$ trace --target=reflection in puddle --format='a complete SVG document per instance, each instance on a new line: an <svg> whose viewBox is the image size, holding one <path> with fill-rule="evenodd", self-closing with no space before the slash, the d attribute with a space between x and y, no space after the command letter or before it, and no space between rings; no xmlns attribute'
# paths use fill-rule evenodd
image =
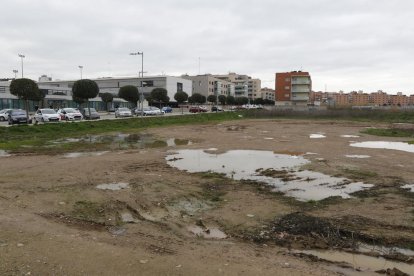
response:
<svg viewBox="0 0 414 276"><path fill-rule="evenodd" d="M396 142L376 141L367 141L365 142L353 143L349 146L355 147L366 148L383 149L387 149L403 151L407 152L414 153L414 144L410 144L402 142Z"/></svg>
<svg viewBox="0 0 414 276"><path fill-rule="evenodd" d="M366 155L344 155L348 158L352 158L361 159L369 158L372 156Z"/></svg>
<svg viewBox="0 0 414 276"><path fill-rule="evenodd" d="M341 135L341 137L346 138L360 138L360 136L356 135Z"/></svg>
<svg viewBox="0 0 414 276"><path fill-rule="evenodd" d="M407 189L411 192L414 192L414 184L408 184L403 186L400 188Z"/></svg>
<svg viewBox="0 0 414 276"><path fill-rule="evenodd" d="M227 235L223 232L220 230L216 228L209 228L203 229L202 227L198 226L190 226L186 229L195 235L199 237L202 237L208 239L223 239L227 238Z"/></svg>
<svg viewBox="0 0 414 276"><path fill-rule="evenodd" d="M129 184L127 183L111 183L109 184L101 184L96 186L97 189L106 190L114 190L112 191L119 190L129 188Z"/></svg>
<svg viewBox="0 0 414 276"><path fill-rule="evenodd" d="M168 164L173 167L193 173L210 171L224 174L228 177L237 180L251 180L265 183L274 187L276 191L280 191L301 201L312 200L321 200L333 196L339 196L343 198L349 198L351 193L372 187L373 185L360 182L352 183L345 178L332 177L321 173L298 169L302 166L311 162L301 156L295 156L283 154L275 154L269 151L239 150L229 151L225 153L219 154L210 153L202 150L182 150L166 157Z"/></svg>
<svg viewBox="0 0 414 276"><path fill-rule="evenodd" d="M106 153L108 153L108 151L100 151L98 152L75 152L64 154L64 157L67 158L75 158L91 156L100 156Z"/></svg>
<svg viewBox="0 0 414 276"><path fill-rule="evenodd" d="M410 264L399 262L387 260L381 257L373 257L361 254L354 254L345 252L330 250L323 251L315 250L306 250L300 252L302 253L312 255L319 257L319 258L333 262L345 262L351 264L353 268L359 270L363 272L373 272L390 268L396 268L410 275L414 272L414 266Z"/></svg>
<svg viewBox="0 0 414 276"><path fill-rule="evenodd" d="M274 140L274 138L270 137L266 137L263 139L268 140Z"/></svg>
<svg viewBox="0 0 414 276"><path fill-rule="evenodd" d="M310 137L312 139L318 139L325 138L327 137L323 134L319 133L320 134L310 134L309 138Z"/></svg>
<svg viewBox="0 0 414 276"><path fill-rule="evenodd" d="M0 150L0 157L8 157L12 155L7 152L8 151L2 150Z"/></svg>
<svg viewBox="0 0 414 276"><path fill-rule="evenodd" d="M145 148L176 147L174 146L189 145L193 143L186 139L180 139L172 138L164 140L160 139L156 139L152 136L154 135L137 133L133 134L118 133L111 135L90 135L79 138L70 138L53 141L54 144L75 143L98 143L109 144L115 146L128 148L129 147L144 149Z"/></svg>

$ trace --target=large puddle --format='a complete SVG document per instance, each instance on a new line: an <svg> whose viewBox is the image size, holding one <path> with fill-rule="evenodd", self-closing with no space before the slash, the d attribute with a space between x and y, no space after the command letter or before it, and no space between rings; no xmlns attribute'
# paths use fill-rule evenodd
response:
<svg viewBox="0 0 414 276"><path fill-rule="evenodd" d="M193 173L198 172L212 172L224 174L228 177L237 180L251 180L265 183L275 188L274 191L278 191L302 201L315 200L320 200L334 196L339 196L343 198L349 198L350 194L374 186L360 182L352 182L345 178L334 177L320 173L306 170L301 170L300 167L306 164L310 163L310 161L301 156L296 156L284 154L278 154L268 151L242 150L234 150L219 154L203 151L205 150L181 150L166 157L167 162L170 166Z"/></svg>
<svg viewBox="0 0 414 276"><path fill-rule="evenodd" d="M99 151L95 152L73 152L64 154L64 157L67 158L77 158L81 157L96 156L100 156L104 154L108 153L108 151Z"/></svg>
<svg viewBox="0 0 414 276"><path fill-rule="evenodd" d="M311 134L310 133L309 138L314 139L318 139L327 138L325 137L327 136L322 133L319 133L315 134Z"/></svg>
<svg viewBox="0 0 414 276"><path fill-rule="evenodd" d="M51 142L54 144L77 143L90 143L95 144L97 143L106 144L121 148L137 148L141 149L150 148L173 147L185 145L191 145L192 141L185 139L170 138L168 139L158 139L153 136L154 135L137 133L133 134L118 133L111 135L88 135L83 137L77 138L69 138L58 140Z"/></svg>
<svg viewBox="0 0 414 276"><path fill-rule="evenodd" d="M382 257L373 257L361 254L354 254L340 251L330 250L321 251L317 250L306 250L300 252L303 253L316 256L322 259L327 260L333 262L345 262L351 265L356 270L363 272L371 272L373 273L377 271L396 268L410 275L414 274L414 265L401 262L391 261L386 259Z"/></svg>
<svg viewBox="0 0 414 276"><path fill-rule="evenodd" d="M114 183L104 184L100 184L96 186L97 189L106 190L110 190L115 191L124 189L129 188L129 184L128 183L124 183L120 182L122 183Z"/></svg>
<svg viewBox="0 0 414 276"><path fill-rule="evenodd" d="M377 141L367 141L365 142L351 143L350 146L355 147L363 148L382 149L386 149L403 151L407 152L414 153L414 144L410 144L402 142L397 142Z"/></svg>

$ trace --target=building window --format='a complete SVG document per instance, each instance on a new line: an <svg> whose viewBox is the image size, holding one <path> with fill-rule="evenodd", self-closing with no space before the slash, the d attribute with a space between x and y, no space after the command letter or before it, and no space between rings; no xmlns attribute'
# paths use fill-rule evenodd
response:
<svg viewBox="0 0 414 276"><path fill-rule="evenodd" d="M183 83L181 83L177 82L177 91L183 91Z"/></svg>
<svg viewBox="0 0 414 276"><path fill-rule="evenodd" d="M0 93L5 93L6 91L6 87L1 86L0 89Z"/></svg>
<svg viewBox="0 0 414 276"><path fill-rule="evenodd" d="M291 88L289 86L285 86L285 90L289 90Z"/></svg>
<svg viewBox="0 0 414 276"><path fill-rule="evenodd" d="M145 80L147 81L142 81L142 86L145 87L152 87L154 86L154 82L151 80Z"/></svg>
<svg viewBox="0 0 414 276"><path fill-rule="evenodd" d="M290 82L290 78L285 78L286 83L287 82Z"/></svg>

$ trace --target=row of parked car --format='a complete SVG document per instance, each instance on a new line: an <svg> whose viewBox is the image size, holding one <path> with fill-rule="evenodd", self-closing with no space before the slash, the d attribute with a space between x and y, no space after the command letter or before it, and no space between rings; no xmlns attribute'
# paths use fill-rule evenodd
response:
<svg viewBox="0 0 414 276"><path fill-rule="evenodd" d="M36 124L40 122L48 122L71 121L79 121L85 119L100 119L99 113L93 108L80 110L76 108L63 108L56 111L56 110L49 108L42 108L38 109L32 117L28 117L25 110L19 109L6 109L0 110L0 121L8 121L9 125L24 123L32 123Z"/></svg>
<svg viewBox="0 0 414 276"><path fill-rule="evenodd" d="M148 106L148 107L141 108L139 107L131 110L131 109L125 107L117 108L115 111L115 116L116 118L121 117L131 117L135 115L139 116L140 115L146 116L157 115L163 115L166 113L170 113L172 112L172 108L167 106L160 109L156 107L152 106Z"/></svg>

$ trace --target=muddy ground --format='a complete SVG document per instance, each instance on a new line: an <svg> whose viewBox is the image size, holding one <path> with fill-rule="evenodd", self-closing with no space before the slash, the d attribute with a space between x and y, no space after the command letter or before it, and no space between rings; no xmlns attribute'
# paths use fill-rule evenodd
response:
<svg viewBox="0 0 414 276"><path fill-rule="evenodd" d="M383 126L378 124L329 121L316 122L292 120L247 120L217 124L150 129L144 132L158 140L179 139L174 147L162 143L145 148L108 147L109 151L104 154L67 158L62 155L14 155L0 158L0 275L9 275L257 275L356 275L375 274L371 271L358 272L350 263L328 262L303 254L300 250L315 249L354 250L361 243L406 248L414 248L414 195L400 186L414 183L413 153L393 150L349 147L350 141L405 141L401 138L375 137L359 133L366 127ZM171 152L181 149L204 149L217 148L218 153L236 149L267 150L277 153L299 155L312 152L304 157L312 162L305 168L334 176L341 176L375 185L372 189L355 193L351 199L333 198L320 201L300 201L272 191L267 185L250 181L236 181L215 173L189 173L170 167L165 160ZM102 190L95 187L107 183L129 183L121 190ZM412 257L398 254L390 257L414 266ZM310 139L309 134L324 133L326 138ZM349 158L344 155L370 155L365 159ZM361 137L345 138L340 135L358 135Z"/></svg>

